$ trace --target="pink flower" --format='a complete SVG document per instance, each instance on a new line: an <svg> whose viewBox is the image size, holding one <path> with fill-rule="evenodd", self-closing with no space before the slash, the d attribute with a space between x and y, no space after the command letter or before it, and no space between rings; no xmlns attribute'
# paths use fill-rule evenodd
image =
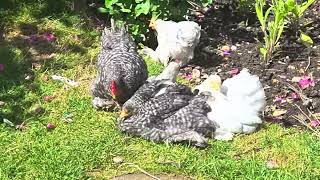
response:
<svg viewBox="0 0 320 180"><path fill-rule="evenodd" d="M50 123L47 124L47 129L51 130L56 128L56 126L54 124Z"/></svg>
<svg viewBox="0 0 320 180"><path fill-rule="evenodd" d="M5 65L4 64L0 64L0 72L4 71L5 69Z"/></svg>
<svg viewBox="0 0 320 180"><path fill-rule="evenodd" d="M42 36L48 41L53 41L57 38L51 33L46 33Z"/></svg>
<svg viewBox="0 0 320 180"><path fill-rule="evenodd" d="M293 92L290 94L290 95L293 100L297 100L300 99L299 95L297 93Z"/></svg>
<svg viewBox="0 0 320 180"><path fill-rule="evenodd" d="M237 68L232 68L229 72L230 75L234 76L238 74L239 73L239 69Z"/></svg>
<svg viewBox="0 0 320 180"><path fill-rule="evenodd" d="M231 54L229 50L225 50L224 52L223 50L223 55L226 56L230 55Z"/></svg>
<svg viewBox="0 0 320 180"><path fill-rule="evenodd" d="M320 125L320 120L312 120L311 122L311 126L314 127L316 127Z"/></svg>
<svg viewBox="0 0 320 180"><path fill-rule="evenodd" d="M193 78L192 74L187 74L186 76L185 74L185 79L191 81Z"/></svg>
<svg viewBox="0 0 320 180"><path fill-rule="evenodd" d="M34 35L30 35L27 40L30 42L28 43L32 43L36 42L39 38L39 36L35 34Z"/></svg>
<svg viewBox="0 0 320 180"><path fill-rule="evenodd" d="M315 82L312 77L308 76L304 76L298 81L300 82L298 82L301 88L304 89L305 89L311 86L313 87L315 86Z"/></svg>
<svg viewBox="0 0 320 180"><path fill-rule="evenodd" d="M274 102L285 103L286 101L286 99L284 97L280 96L276 96L274 100Z"/></svg>

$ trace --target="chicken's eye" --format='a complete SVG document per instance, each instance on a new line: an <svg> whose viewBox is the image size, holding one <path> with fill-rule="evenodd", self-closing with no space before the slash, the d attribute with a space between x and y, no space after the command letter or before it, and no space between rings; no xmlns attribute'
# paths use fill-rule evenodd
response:
<svg viewBox="0 0 320 180"><path fill-rule="evenodd" d="M199 93L199 89L195 89L193 93L196 95L200 94Z"/></svg>

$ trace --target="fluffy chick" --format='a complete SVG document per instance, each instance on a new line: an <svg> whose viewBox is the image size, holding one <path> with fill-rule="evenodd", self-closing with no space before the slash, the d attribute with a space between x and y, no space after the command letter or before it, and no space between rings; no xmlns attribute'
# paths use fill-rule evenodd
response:
<svg viewBox="0 0 320 180"><path fill-rule="evenodd" d="M130 36L123 27L113 27L110 29L105 28L102 34L102 48L98 57L98 61L97 65L98 69L98 75L92 85L91 90L94 97L93 102L93 106L97 108L107 108L114 104L113 100L119 104L123 103L130 98L139 87L144 84L148 76L147 66L143 59L138 55L135 44Z"/></svg>
<svg viewBox="0 0 320 180"><path fill-rule="evenodd" d="M178 22L170 21L166 21L159 19L152 18L150 22L149 26L156 31L157 36L158 46L155 51L151 50L150 48L145 50L146 54L150 55L153 60L159 61L166 66L169 62L170 58L174 59L179 62L180 66L184 66L188 64L188 63L194 56L194 49L198 44L200 40L201 32L201 28L196 22L190 21L184 21Z"/></svg>
<svg viewBox="0 0 320 180"><path fill-rule="evenodd" d="M235 133L244 133L246 134L254 132L262 121L259 116L260 112L265 108L265 94L262 85L257 76L251 75L247 69L243 69L239 74L224 81L221 86L221 81L220 77L215 75L195 88L198 93L205 91L209 91L213 97L208 99L207 102L211 107L212 111L208 113L208 118L218 125L218 127L215 133L215 138L222 140L231 140Z"/></svg>

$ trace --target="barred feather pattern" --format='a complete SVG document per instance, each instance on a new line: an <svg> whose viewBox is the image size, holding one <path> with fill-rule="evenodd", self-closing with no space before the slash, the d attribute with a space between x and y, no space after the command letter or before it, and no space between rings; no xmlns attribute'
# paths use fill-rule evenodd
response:
<svg viewBox="0 0 320 180"><path fill-rule="evenodd" d="M138 55L135 44L124 28L117 28L114 32L106 28L105 28L102 34L102 48L98 57L98 61L97 65L98 69L98 74L96 79L92 85L92 92L93 96L105 99L111 99L109 90L110 88L111 81L115 81L118 87L122 92L120 96L115 100L119 103L123 103L130 98L139 87L144 84L148 76L147 68L146 64L142 58Z"/></svg>
<svg viewBox="0 0 320 180"><path fill-rule="evenodd" d="M196 146L203 147L207 146L207 139L204 137L211 137L215 129L215 125L207 117L207 113L211 110L204 97L198 96L171 94L165 94L147 102L140 110L140 112L125 120L120 123L120 129L130 134L143 137L143 138L158 142L179 143L188 143ZM167 111L169 107L172 111Z"/></svg>
<svg viewBox="0 0 320 180"><path fill-rule="evenodd" d="M162 94L173 93L178 93L181 95L191 95L193 94L191 90L188 86L176 83L171 82L173 81L167 80L153 80L150 82L148 82L141 86L129 100L124 103L123 108L130 110L134 112L140 108L142 106L146 106L143 104L152 98L156 97Z"/></svg>

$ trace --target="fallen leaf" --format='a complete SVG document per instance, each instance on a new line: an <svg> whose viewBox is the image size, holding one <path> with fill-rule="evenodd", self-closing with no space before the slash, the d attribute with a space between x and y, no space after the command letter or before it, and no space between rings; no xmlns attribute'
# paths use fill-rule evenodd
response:
<svg viewBox="0 0 320 180"><path fill-rule="evenodd" d="M237 50L237 46L233 45L232 45L230 49L232 50L230 51L236 51Z"/></svg>
<svg viewBox="0 0 320 180"><path fill-rule="evenodd" d="M222 46L221 49L223 51L230 51L230 47L226 45L224 46Z"/></svg>
<svg viewBox="0 0 320 180"><path fill-rule="evenodd" d="M188 74L184 76L185 79L191 81L192 79L192 74Z"/></svg>
<svg viewBox="0 0 320 180"><path fill-rule="evenodd" d="M286 101L286 99L282 96L276 96L274 100L274 102L285 103Z"/></svg>
<svg viewBox="0 0 320 180"><path fill-rule="evenodd" d="M285 75L279 75L278 77L282 79L287 79L287 76Z"/></svg>
<svg viewBox="0 0 320 180"><path fill-rule="evenodd" d="M122 157L118 156L117 156L112 159L114 163L119 164L123 162L124 161Z"/></svg>
<svg viewBox="0 0 320 180"><path fill-rule="evenodd" d="M272 115L275 117L281 116L282 115L286 113L288 111L281 109L277 109L273 111Z"/></svg>
<svg viewBox="0 0 320 180"><path fill-rule="evenodd" d="M311 120L310 124L311 124L312 127L316 127L320 125L320 120Z"/></svg>
<svg viewBox="0 0 320 180"><path fill-rule="evenodd" d="M28 39L29 43L33 43L37 41L38 41L39 37L39 35L36 34L28 36L27 41Z"/></svg>
<svg viewBox="0 0 320 180"><path fill-rule="evenodd" d="M193 69L192 72L192 78L199 78L201 76L201 72L197 69Z"/></svg>
<svg viewBox="0 0 320 180"><path fill-rule="evenodd" d="M301 77L294 77L290 80L293 82L299 82L301 79Z"/></svg>
<svg viewBox="0 0 320 180"><path fill-rule="evenodd" d="M49 80L49 78L46 74L45 76L43 76L42 80L47 81Z"/></svg>
<svg viewBox="0 0 320 180"><path fill-rule="evenodd" d="M315 83L312 77L310 76L303 76L299 81L299 83L298 81L300 87L303 89L305 89L311 86L314 87L315 85Z"/></svg>
<svg viewBox="0 0 320 180"><path fill-rule="evenodd" d="M57 38L51 33L44 33L43 36L47 41L53 41Z"/></svg>
<svg viewBox="0 0 320 180"><path fill-rule="evenodd" d="M48 123L46 127L49 131L50 130L57 128L56 127L54 124L50 123Z"/></svg>
<svg viewBox="0 0 320 180"><path fill-rule="evenodd" d="M43 99L45 102L51 102L54 98L54 96L44 96Z"/></svg>
<svg viewBox="0 0 320 180"><path fill-rule="evenodd" d="M272 160L268 160L270 161L267 161L266 165L268 169L272 169L279 168L279 165L277 164L278 163Z"/></svg>
<svg viewBox="0 0 320 180"><path fill-rule="evenodd" d="M294 100L299 100L300 98L300 97L297 93L293 92L291 94L290 92L290 97Z"/></svg>
<svg viewBox="0 0 320 180"><path fill-rule="evenodd" d="M230 75L234 76L238 74L239 73L239 69L237 68L232 68L229 72Z"/></svg>
<svg viewBox="0 0 320 180"><path fill-rule="evenodd" d="M291 65L289 65L288 68L289 69L293 70L297 68L296 67Z"/></svg>

